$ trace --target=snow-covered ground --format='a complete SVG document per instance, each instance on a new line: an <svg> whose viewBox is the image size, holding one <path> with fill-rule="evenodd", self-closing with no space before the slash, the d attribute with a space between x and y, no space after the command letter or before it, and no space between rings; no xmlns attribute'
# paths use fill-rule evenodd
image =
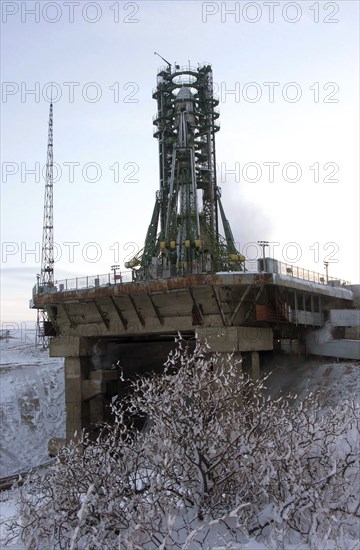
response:
<svg viewBox="0 0 360 550"><path fill-rule="evenodd" d="M63 358L50 358L46 350L37 349L34 344L35 332L19 330L10 332L10 337L0 339L0 394L1 428L0 459L0 478L6 477L29 469L49 461L47 446L51 437L65 437L65 407ZM16 511L16 491L1 493L0 510L1 520L12 516ZM25 547L12 545L5 548L16 550Z"/></svg>
<svg viewBox="0 0 360 550"><path fill-rule="evenodd" d="M26 335L16 333L9 338L0 340L0 393L2 434L0 448L0 478L12 475L43 463L49 460L47 448L48 441L53 437L65 437L65 409L63 359L59 358L49 358L47 350L42 350L35 348L32 334L27 331Z"/></svg>
<svg viewBox="0 0 360 550"><path fill-rule="evenodd" d="M261 372L270 376L265 384L271 397L275 398L281 395L296 394L301 401L311 392L319 391L324 392L323 402L325 407L335 405L347 399L355 399L360 400L360 363L347 361L332 362L329 358L324 359L311 357L306 360L302 357L284 355L271 357Z"/></svg>

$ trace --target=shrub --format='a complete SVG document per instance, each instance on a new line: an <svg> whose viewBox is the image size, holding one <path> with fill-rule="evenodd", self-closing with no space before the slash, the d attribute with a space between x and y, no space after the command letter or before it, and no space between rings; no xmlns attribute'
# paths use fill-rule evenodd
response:
<svg viewBox="0 0 360 550"><path fill-rule="evenodd" d="M265 397L263 383L253 383L241 370L241 364L228 355L212 354L197 341L194 352L179 337L176 350L170 354L161 375L138 378L131 382L131 391L114 412L114 424L104 426L96 442L91 444L85 435L79 445L72 444L62 450L56 463L45 474L31 473L20 490L20 520L11 526L12 535L18 533L29 548L102 548L163 548L213 548L219 544L245 544L251 537L277 550L291 544L307 543L310 548L326 548L329 542L336 548L355 548L358 539L359 519L358 406L350 401L323 411L316 394L295 405L284 399L271 400ZM145 428L139 433L131 420L145 415Z"/></svg>

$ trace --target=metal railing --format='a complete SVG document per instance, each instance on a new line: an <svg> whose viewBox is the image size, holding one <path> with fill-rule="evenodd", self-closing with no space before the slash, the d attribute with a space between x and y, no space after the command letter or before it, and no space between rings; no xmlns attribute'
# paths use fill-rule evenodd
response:
<svg viewBox="0 0 360 550"><path fill-rule="evenodd" d="M172 72L183 71L188 71L196 73L198 71L198 67L192 66L189 64L185 65L173 65L171 66L172 70ZM163 65L159 67L158 66L157 74L159 74L162 72L168 72L169 66L167 65Z"/></svg>
<svg viewBox="0 0 360 550"><path fill-rule="evenodd" d="M142 271L130 270L120 272L72 278L55 281L54 285L42 285L38 283L33 289L33 296L48 293L76 291L90 289L94 289L118 284L139 282L142 280L154 280L172 278L200 274L206 274L206 272L200 270L200 266L198 263L190 272L179 269L172 265L172 269L165 269L160 266L155 266L148 268L146 272ZM245 273L274 273L315 283L337 287L349 285L351 283L342 279L330 277L326 278L324 274L319 273L270 258L251 261L245 260ZM228 267L218 273L244 273L244 271L233 271Z"/></svg>
<svg viewBox="0 0 360 550"><path fill-rule="evenodd" d="M48 293L62 292L83 290L108 286L118 284L133 282L132 270L127 271L97 275L72 278L60 280L56 280L53 285L42 285L41 283L34 286L33 291L33 296L36 295Z"/></svg>
<svg viewBox="0 0 360 550"><path fill-rule="evenodd" d="M255 267L255 272L262 272L273 273L296 278L307 281L330 286L335 287L345 286L350 284L350 282L344 279L326 276L326 274L317 272L294 265L282 262L272 258L267 258L263 259L256 260L256 267L254 265L255 261L251 262L245 262L246 271L253 272Z"/></svg>

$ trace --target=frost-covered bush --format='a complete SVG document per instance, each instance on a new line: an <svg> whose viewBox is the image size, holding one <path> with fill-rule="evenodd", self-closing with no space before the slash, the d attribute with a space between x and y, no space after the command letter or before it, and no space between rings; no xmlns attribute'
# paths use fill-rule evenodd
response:
<svg viewBox="0 0 360 550"><path fill-rule="evenodd" d="M323 412L316 395L292 406L284 399L265 399L262 383L253 383L241 370L241 364L229 356L214 354L198 343L192 353L180 337L175 352L169 355L163 374L135 379L131 384L131 390L114 413L114 425L104 427L96 442L91 444L85 436L79 445L72 444L62 450L57 462L45 475L32 473L20 490L21 519L18 526L13 525L29 548L150 549L237 547L230 545L256 539L277 550L292 544L307 543L309 548L356 548L359 532L359 513L358 406L349 402ZM146 417L145 428L139 433L132 425L131 418Z"/></svg>

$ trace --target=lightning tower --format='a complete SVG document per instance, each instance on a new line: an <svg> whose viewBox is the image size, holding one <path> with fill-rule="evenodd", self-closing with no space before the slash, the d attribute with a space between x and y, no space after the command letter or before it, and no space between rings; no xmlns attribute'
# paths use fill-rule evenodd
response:
<svg viewBox="0 0 360 550"><path fill-rule="evenodd" d="M167 65L159 70L157 77L157 86L152 95L157 102L158 111L154 121L155 128L154 136L159 142L159 157L160 187L157 193L152 218L147 233L143 250L125 265L133 269L134 279L139 280L203 273L212 273L223 270L234 271L244 270L244 257L237 251L231 229L221 204L221 193L216 181L215 135L219 130L217 106L219 102L213 94L213 79L211 66L206 64L196 67L172 65L163 58ZM224 238L221 233L220 222L223 230Z"/></svg>
<svg viewBox="0 0 360 550"><path fill-rule="evenodd" d="M50 105L48 129L47 158L46 165L45 193L44 202L43 224L42 245L41 270L38 279L38 293L51 292L54 287L54 245L53 222L53 105L51 101ZM53 326L48 317L48 313L43 309L37 311L36 339L36 346L46 348L48 344L49 329Z"/></svg>

